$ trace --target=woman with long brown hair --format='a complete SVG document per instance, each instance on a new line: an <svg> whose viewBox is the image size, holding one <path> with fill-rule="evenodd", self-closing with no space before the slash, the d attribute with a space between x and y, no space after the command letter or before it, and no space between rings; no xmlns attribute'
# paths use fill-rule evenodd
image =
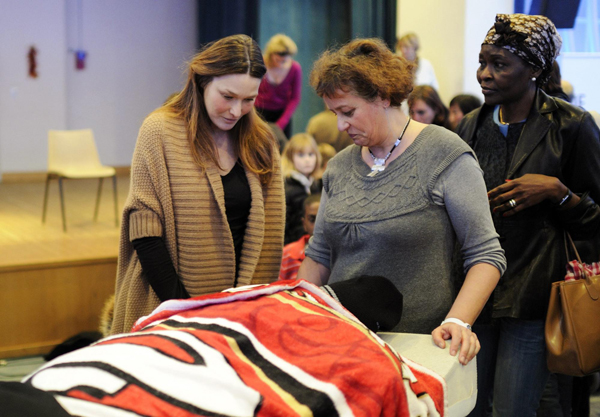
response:
<svg viewBox="0 0 600 417"><path fill-rule="evenodd" d="M449 112L447 107L445 106L436 90L432 87L427 85L421 85L415 87L408 97L409 115L416 121L427 124L433 124L444 127L449 127L448 122L448 116Z"/></svg>
<svg viewBox="0 0 600 417"><path fill-rule="evenodd" d="M279 158L275 140L268 126L255 112L254 105L261 80L267 71L257 42L245 35L234 35L206 45L190 62L188 80L181 92L147 117L140 130L132 163L130 192L123 214L112 334L129 331L138 318L151 312L160 302L174 298L187 298L245 284L269 282L276 279L280 265L284 226L284 197Z"/></svg>

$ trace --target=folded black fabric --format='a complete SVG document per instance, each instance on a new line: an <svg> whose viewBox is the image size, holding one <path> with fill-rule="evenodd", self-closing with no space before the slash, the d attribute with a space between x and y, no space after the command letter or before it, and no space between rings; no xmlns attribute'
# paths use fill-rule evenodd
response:
<svg viewBox="0 0 600 417"><path fill-rule="evenodd" d="M95 331L85 331L77 334L69 338L60 344L53 348L51 352L45 355L44 358L47 362L59 356L84 347L88 346L102 338L102 333Z"/></svg>
<svg viewBox="0 0 600 417"><path fill-rule="evenodd" d="M52 394L38 389L30 385L19 382L0 382L0 415L3 417L37 417L41 416L48 417L69 417L72 416L61 407Z"/></svg>
<svg viewBox="0 0 600 417"><path fill-rule="evenodd" d="M341 304L353 314L372 331L390 331L399 323L402 315L403 297L393 283L386 278L381 276L368 276L364 275L359 277L327 285L335 294Z"/></svg>

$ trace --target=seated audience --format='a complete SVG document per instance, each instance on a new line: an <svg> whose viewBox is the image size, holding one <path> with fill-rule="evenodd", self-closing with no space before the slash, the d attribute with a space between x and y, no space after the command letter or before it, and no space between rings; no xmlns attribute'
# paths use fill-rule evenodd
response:
<svg viewBox="0 0 600 417"><path fill-rule="evenodd" d="M448 110L442 101L437 92L433 87L426 85L417 85L412 91L408 97L409 115L413 120L426 124L433 124L444 127L448 127Z"/></svg>
<svg viewBox="0 0 600 417"><path fill-rule="evenodd" d="M304 231L302 223L303 204L305 199L308 195L321 192L321 181L315 177L315 173L319 170L321 158L317 145L313 137L306 133L300 133L293 136L284 149L282 156L282 170L284 177L284 181L286 205L286 218L284 240L284 245L296 241L304 235Z"/></svg>
<svg viewBox="0 0 600 417"><path fill-rule="evenodd" d="M575 97L574 88L572 84L572 83L567 80L563 79L561 79L561 87L562 89L565 93L568 99L567 101L569 102L573 102Z"/></svg>
<svg viewBox="0 0 600 417"><path fill-rule="evenodd" d="M323 174L326 169L328 161L332 158L337 154L336 150L330 145L326 143L318 144L318 149L321 155L321 163L320 168L317 174L315 174L317 178L321 179Z"/></svg>
<svg viewBox="0 0 600 417"><path fill-rule="evenodd" d="M455 130L459 123L466 114L477 108L481 106L481 100L473 95L467 94L461 94L456 96L450 101L449 114L448 123L449 121L449 127L453 130Z"/></svg>
<svg viewBox="0 0 600 417"><path fill-rule="evenodd" d="M279 276L279 280L295 279L300 265L305 257L305 249L312 234L313 236L314 226L320 203L321 194L311 194L304 200L302 222L305 233L300 239L284 246L281 267Z"/></svg>
<svg viewBox="0 0 600 417"><path fill-rule="evenodd" d="M286 145L288 141L288 138L280 127L274 123L268 121L268 125L275 137L279 148L278 148L280 153L282 152Z"/></svg>

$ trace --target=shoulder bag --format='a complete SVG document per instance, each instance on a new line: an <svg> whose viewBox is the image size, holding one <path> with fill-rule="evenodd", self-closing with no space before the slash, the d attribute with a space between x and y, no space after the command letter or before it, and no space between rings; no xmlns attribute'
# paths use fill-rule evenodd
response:
<svg viewBox="0 0 600 417"><path fill-rule="evenodd" d="M565 249L569 260L568 245L572 248L577 260L569 262L567 266L568 273L565 280L552 283L549 306L545 326L545 338L547 349L547 362L550 372L574 376L581 376L590 374L600 370L600 262L595 262L589 265L582 263L574 243L570 235L565 231Z"/></svg>

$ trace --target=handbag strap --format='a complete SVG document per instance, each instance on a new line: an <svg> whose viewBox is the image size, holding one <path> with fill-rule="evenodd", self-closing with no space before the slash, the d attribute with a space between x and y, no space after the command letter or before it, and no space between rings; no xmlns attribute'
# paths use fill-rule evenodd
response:
<svg viewBox="0 0 600 417"><path fill-rule="evenodd" d="M599 290L593 286L591 278L587 270L584 266L573 240L568 232L565 229L564 234L564 239L566 255L567 262L569 258L569 253L567 239L576 257L578 262L582 265L582 269L584 273L585 279L585 285L588 293L593 300L598 300L599 296Z"/></svg>
<svg viewBox="0 0 600 417"><path fill-rule="evenodd" d="M581 260L580 256L574 243L569 233L570 232L564 231L564 242L566 254L566 259L568 260L570 256L569 255L569 250L567 241L567 239L570 244L571 248L580 264L584 264ZM584 267L584 271L587 277L587 272Z"/></svg>

